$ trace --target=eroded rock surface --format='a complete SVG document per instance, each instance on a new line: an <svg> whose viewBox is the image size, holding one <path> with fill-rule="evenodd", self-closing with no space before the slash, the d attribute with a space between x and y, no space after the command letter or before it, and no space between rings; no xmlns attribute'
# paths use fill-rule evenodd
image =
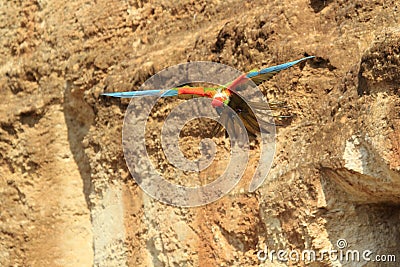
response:
<svg viewBox="0 0 400 267"><path fill-rule="evenodd" d="M26 1L4 1L0 6L0 85L2 96L0 102L0 266L254 266L260 263L256 253L267 245L270 249L319 250L335 247L338 239L345 239L350 249L371 250L377 254L394 254L399 262L400 228L400 113L399 4L395 1L344 1L340 0L250 1L116 1L53 1L30 0ZM294 118L277 130L277 149L272 168L263 186L253 193L246 192L258 159L254 150L243 181L227 196L207 206L187 209L168 206L149 198L132 179L124 161L121 138L123 120L128 101L101 97L102 92L135 90L151 75L171 65L196 60L220 62L243 71L293 60L307 55L316 55L314 59L279 74L260 89L270 101L286 101ZM205 171L186 180L165 163L159 140L147 140L152 160L170 180L183 184L204 184L220 171L217 163L224 163L229 155L229 144L221 136L217 141L220 150L215 164ZM199 156L197 146L203 132L211 131L203 124L192 123L183 130L182 150L189 158ZM166 100L151 117L150 129L156 129L160 118L168 114L175 102ZM326 258L310 266L359 266L366 263L341 262ZM264 266L305 266L308 262L271 262ZM371 261L368 266L384 266Z"/></svg>

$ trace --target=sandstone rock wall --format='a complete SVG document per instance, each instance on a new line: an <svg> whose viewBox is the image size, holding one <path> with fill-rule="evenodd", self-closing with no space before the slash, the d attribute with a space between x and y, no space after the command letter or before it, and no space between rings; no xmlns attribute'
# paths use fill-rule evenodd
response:
<svg viewBox="0 0 400 267"><path fill-rule="evenodd" d="M340 239L346 239L350 249L369 250L382 254L395 254L400 261L400 186L400 50L399 3L395 1L296 0L292 1L140 1L128 0L66 1L23 0L0 3L0 91L0 262L1 266L252 266L260 264L267 266L359 266L366 263L340 262L326 258L319 262L260 263L256 253L266 246L275 249L328 249ZM130 176L123 157L121 137L123 119L128 101L101 97L102 92L135 90L154 73L177 63L200 60L220 62L244 71L257 67L277 64L296 59L306 55L316 55L315 59L279 74L261 88L269 100L286 100L293 118L289 123L277 129L277 148L272 169L263 186L253 193L248 193L247 188L256 164L256 152L252 156L243 181L229 195L207 206L187 209L161 204L144 194ZM195 157L199 151L190 149L200 140L201 124L193 124L185 130L185 139L180 146L188 156ZM162 166L164 161L157 142L148 142L153 162ZM196 183L205 183L218 168L213 166L205 172L193 177ZM152 118L155 122L172 108L173 102L166 101ZM222 150L216 162L223 162L229 147L220 139ZM184 183L193 181L178 180L167 167L171 180ZM382 263L370 262L368 266L387 266Z"/></svg>

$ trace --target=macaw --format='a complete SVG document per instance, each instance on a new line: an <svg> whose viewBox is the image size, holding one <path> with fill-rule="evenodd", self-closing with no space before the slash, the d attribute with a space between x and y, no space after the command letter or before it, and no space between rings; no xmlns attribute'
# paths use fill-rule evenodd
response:
<svg viewBox="0 0 400 267"><path fill-rule="evenodd" d="M248 133L254 137L263 130L258 123L255 115L252 109L259 110L268 110L280 107L278 103L269 103L245 101L237 92L238 87L245 84L250 81L254 82L257 86L263 82L268 80L281 71L291 67L296 64L308 59L314 58L314 56L309 56L297 60L259 70L253 70L247 73L241 75L231 82L225 85L211 88L205 87L197 87L185 86L162 90L148 90L140 91L118 92L104 93L101 95L123 98L130 98L148 96L170 97L187 98L188 96L197 97L207 97L212 99L212 105L217 111L220 116L220 121L214 129L213 134L214 135L223 129L222 124L228 127L234 127L233 122L230 118L229 112L224 112L224 106L228 106L236 112L242 121Z"/></svg>

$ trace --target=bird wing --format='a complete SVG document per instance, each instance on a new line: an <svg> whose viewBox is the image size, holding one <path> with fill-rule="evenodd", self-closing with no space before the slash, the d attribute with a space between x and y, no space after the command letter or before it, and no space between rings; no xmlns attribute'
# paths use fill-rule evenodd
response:
<svg viewBox="0 0 400 267"><path fill-rule="evenodd" d="M104 93L101 95L123 98L128 98L141 97L150 96L167 97L182 96L182 98L191 97L208 97L212 98L216 92L216 88L197 87L183 86L185 87L180 87L164 90L148 90L140 91L118 92Z"/></svg>
<svg viewBox="0 0 400 267"><path fill-rule="evenodd" d="M269 67L259 70L253 70L247 73L240 76L233 81L227 85L227 88L233 91L235 91L239 85L241 85L250 81L251 80L252 81L257 85L261 84L261 83L270 79L274 76L281 71L291 67L305 60L310 59L315 57L313 56L309 56L301 59L274 66Z"/></svg>
<svg viewBox="0 0 400 267"><path fill-rule="evenodd" d="M123 98L130 98L148 96L149 96L169 97L178 95L178 90L174 89L169 89L171 90L149 90L139 91L119 92L104 93L101 95Z"/></svg>
<svg viewBox="0 0 400 267"><path fill-rule="evenodd" d="M274 76L281 71L291 67L299 63L308 59L314 58L314 56L310 56L301 59L289 62L275 66L270 67L257 71L258 70L248 72L246 75L246 78L250 79L257 85L272 78Z"/></svg>

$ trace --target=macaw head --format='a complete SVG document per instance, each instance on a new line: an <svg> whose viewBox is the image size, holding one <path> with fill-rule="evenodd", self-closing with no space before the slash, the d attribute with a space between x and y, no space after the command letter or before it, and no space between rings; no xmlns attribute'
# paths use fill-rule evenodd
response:
<svg viewBox="0 0 400 267"><path fill-rule="evenodd" d="M221 107L225 104L226 106L229 102L229 95L226 91L222 91L215 94L212 100L212 105L215 109L217 107Z"/></svg>

